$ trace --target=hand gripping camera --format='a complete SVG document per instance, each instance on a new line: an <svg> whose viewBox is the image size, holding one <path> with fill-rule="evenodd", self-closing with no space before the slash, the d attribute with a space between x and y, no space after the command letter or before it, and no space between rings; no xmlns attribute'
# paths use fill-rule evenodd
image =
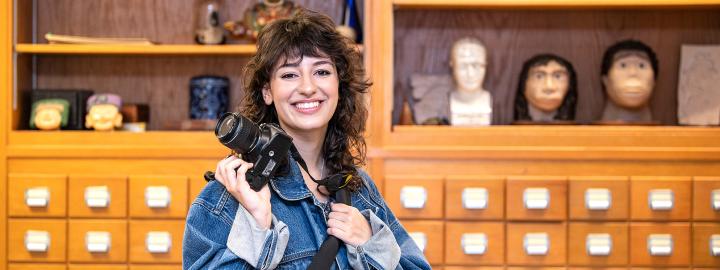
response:
<svg viewBox="0 0 720 270"><path fill-rule="evenodd" d="M246 179L253 190L258 191L281 169L287 169L288 153L292 145L292 138L285 133L281 128L274 124L264 123L258 126L247 118L237 113L225 113L218 122L215 129L215 135L222 144L229 148L235 153L240 154L243 160L254 164L252 168L246 172ZM207 181L215 178L213 172L206 172L205 177Z"/></svg>

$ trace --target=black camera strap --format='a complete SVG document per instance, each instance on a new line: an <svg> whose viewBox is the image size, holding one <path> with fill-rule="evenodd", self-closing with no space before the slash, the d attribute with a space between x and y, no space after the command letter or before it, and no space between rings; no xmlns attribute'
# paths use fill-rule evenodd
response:
<svg viewBox="0 0 720 270"><path fill-rule="evenodd" d="M334 194L337 202L352 206L348 191L344 189L352 176L349 174L335 174L319 180L314 179L310 173L304 160L300 155L293 143L290 148L290 153L293 159L297 161L303 170L307 173L311 180L318 184L318 186L325 186L328 191L331 195ZM341 241L335 236L329 235L320 247L318 253L313 256L311 263L307 269L318 270L323 270L330 269L334 261L340 247Z"/></svg>

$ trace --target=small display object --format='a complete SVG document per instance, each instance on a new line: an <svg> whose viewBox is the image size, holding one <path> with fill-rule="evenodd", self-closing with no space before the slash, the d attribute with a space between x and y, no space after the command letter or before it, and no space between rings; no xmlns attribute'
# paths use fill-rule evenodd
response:
<svg viewBox="0 0 720 270"><path fill-rule="evenodd" d="M30 93L30 98L28 106L30 112L32 112L32 104L40 100L49 99L62 99L67 101L69 105L68 112L67 110L68 116L67 124L62 126L61 129L66 130L83 130L84 126L87 100L94 92L90 90L70 89L33 89Z"/></svg>
<svg viewBox="0 0 720 270"><path fill-rule="evenodd" d="M234 37L241 38L249 38L253 40L256 40L259 33L264 26L276 20L290 17L299 11L299 7L295 5L292 1L286 0L263 0L244 12L243 19L236 21L229 21L224 24L224 26Z"/></svg>
<svg viewBox="0 0 720 270"><path fill-rule="evenodd" d="M68 101L64 99L44 99L33 102L32 109L30 120L30 129L49 130L58 130L67 126L70 105Z"/></svg>
<svg viewBox="0 0 720 270"><path fill-rule="evenodd" d="M227 111L228 101L229 78L218 76L196 76L191 79L190 84L190 119L196 120L199 119L205 119L216 120Z"/></svg>
<svg viewBox="0 0 720 270"><path fill-rule="evenodd" d="M413 95L413 113L416 123L425 124L445 124L449 123L456 126L483 126L491 124L492 116L492 98L490 92L483 88L483 84L486 72L487 59L485 46L476 38L467 37L458 40L453 44L450 55L450 65L452 72L452 76L438 75L422 75L418 74L411 76L411 84Z"/></svg>
<svg viewBox="0 0 720 270"><path fill-rule="evenodd" d="M519 123L527 122L532 123L570 123L574 120L577 97L577 78L576 73L571 63L562 57L551 54L541 54L528 59L523 65L520 75L515 99L514 120Z"/></svg>
<svg viewBox="0 0 720 270"><path fill-rule="evenodd" d="M685 125L720 125L720 88L717 86L720 85L720 45L683 45L681 51L681 60L679 72L678 99L678 119L680 124Z"/></svg>
<svg viewBox="0 0 720 270"><path fill-rule="evenodd" d="M658 60L654 51L648 46L640 41L634 40L625 40L617 43L608 48L603 57L601 69L602 84L608 97L602 117L602 122L609 123L646 124L653 123L650 109L649 100L652 94L658 72Z"/></svg>
<svg viewBox="0 0 720 270"><path fill-rule="evenodd" d="M122 130L126 131L137 132L142 132L146 131L146 127L149 122L149 106L146 104L123 104L121 109L121 113L123 117L122 123Z"/></svg>
<svg viewBox="0 0 720 270"><path fill-rule="evenodd" d="M199 3L197 18L196 16L197 27L195 39L195 43L209 45L225 43L224 30L220 24L220 3L216 0L204 0Z"/></svg>
<svg viewBox="0 0 720 270"><path fill-rule="evenodd" d="M490 92L483 88L483 84L486 72L487 58L485 46L478 40L474 38L462 38L454 43L451 52L451 59L450 64L455 84L455 88L450 95L450 124L457 126L475 126L490 125L492 117L492 101Z"/></svg>
<svg viewBox="0 0 720 270"><path fill-rule="evenodd" d="M341 24L336 27L336 30L344 36L356 43L362 43L363 37L362 24L358 10L358 7L362 7L362 0L343 0L343 10L342 14Z"/></svg>
<svg viewBox="0 0 720 270"><path fill-rule="evenodd" d="M88 113L86 117L86 127L98 131L111 131L122 126L122 115L119 110L122 106L122 100L119 95L103 93L104 94L96 94L90 97L87 102Z"/></svg>

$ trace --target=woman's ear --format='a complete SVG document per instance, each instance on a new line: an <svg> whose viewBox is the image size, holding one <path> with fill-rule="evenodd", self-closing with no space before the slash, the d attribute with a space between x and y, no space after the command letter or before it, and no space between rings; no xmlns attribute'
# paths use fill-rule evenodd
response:
<svg viewBox="0 0 720 270"><path fill-rule="evenodd" d="M273 101L271 92L268 85L267 85L263 87L262 91L263 99L266 105L271 105Z"/></svg>

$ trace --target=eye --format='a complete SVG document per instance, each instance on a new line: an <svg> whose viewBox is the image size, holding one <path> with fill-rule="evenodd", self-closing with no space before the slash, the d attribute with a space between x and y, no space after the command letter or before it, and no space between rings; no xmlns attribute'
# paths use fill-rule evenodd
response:
<svg viewBox="0 0 720 270"><path fill-rule="evenodd" d="M646 66L646 64L644 63L639 63L638 66L639 68L644 69Z"/></svg>
<svg viewBox="0 0 720 270"><path fill-rule="evenodd" d="M322 69L315 71L315 74L323 77L328 76L332 74L329 70Z"/></svg>
<svg viewBox="0 0 720 270"><path fill-rule="evenodd" d="M626 68L627 66L628 65L624 62L620 62L620 67L622 68Z"/></svg>
<svg viewBox="0 0 720 270"><path fill-rule="evenodd" d="M291 73L284 73L283 75L282 73L280 77L283 79L289 79L296 78L297 76L297 74Z"/></svg>
<svg viewBox="0 0 720 270"><path fill-rule="evenodd" d="M546 74L542 73L535 73L534 76L535 79L542 79L546 76L543 76Z"/></svg>

